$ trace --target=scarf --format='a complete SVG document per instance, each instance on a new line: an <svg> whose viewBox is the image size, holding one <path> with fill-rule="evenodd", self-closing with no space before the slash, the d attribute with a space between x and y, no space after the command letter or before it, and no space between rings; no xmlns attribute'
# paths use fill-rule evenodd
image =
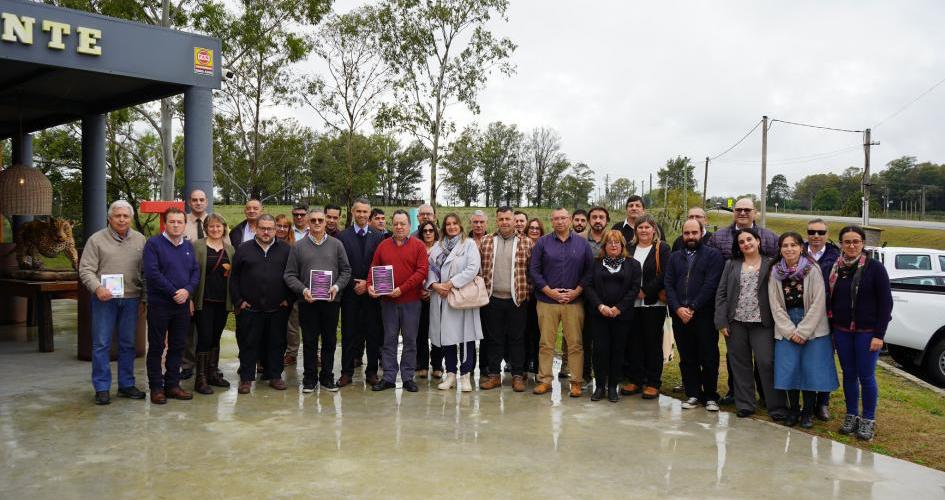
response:
<svg viewBox="0 0 945 500"><path fill-rule="evenodd" d="M810 260L806 257L802 255L796 265L789 267L784 259L780 259L776 265L772 269L772 274L777 280L782 281L793 278L802 281L813 266Z"/></svg>
<svg viewBox="0 0 945 500"><path fill-rule="evenodd" d="M437 281L441 281L441 269L449 256L460 240L460 235L452 237L445 237L439 242L443 250L436 258L434 262L431 262L431 269L437 277Z"/></svg>
<svg viewBox="0 0 945 500"><path fill-rule="evenodd" d="M868 255L864 253L857 258L851 261L847 261L845 257L841 255L833 265L830 272L828 280L829 296L832 297L838 278L849 278L852 274L851 293L851 316L850 331L855 331L856 327L855 318L856 305L860 281L862 277L862 273L869 259ZM827 302L828 306L827 316L832 319L833 315L833 301L829 298Z"/></svg>
<svg viewBox="0 0 945 500"><path fill-rule="evenodd" d="M622 256L617 258L604 257L602 263L605 269L606 269L612 274L619 272L621 270L623 262L625 261L625 257Z"/></svg>

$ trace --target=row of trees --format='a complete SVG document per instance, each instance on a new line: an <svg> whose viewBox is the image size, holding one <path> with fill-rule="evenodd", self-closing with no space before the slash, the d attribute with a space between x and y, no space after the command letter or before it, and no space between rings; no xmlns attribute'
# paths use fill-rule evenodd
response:
<svg viewBox="0 0 945 500"><path fill-rule="evenodd" d="M915 157L905 156L889 162L882 171L870 175L871 213L876 214L899 210L901 206L921 207L923 197L926 211L945 211L945 165L926 162L919 163ZM845 215L859 216L862 210L862 188L863 169L850 166L840 174L824 173L809 175L798 181L792 188L783 174L775 175L767 188L767 201L773 207L775 203L789 210L838 211Z"/></svg>

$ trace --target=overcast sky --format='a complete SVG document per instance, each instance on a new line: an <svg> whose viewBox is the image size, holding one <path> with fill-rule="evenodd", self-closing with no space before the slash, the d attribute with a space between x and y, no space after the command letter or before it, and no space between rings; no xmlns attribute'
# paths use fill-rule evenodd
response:
<svg viewBox="0 0 945 500"><path fill-rule="evenodd" d="M460 127L472 121L513 123L526 131L539 126L552 127L562 135L563 150L572 161L585 161L598 175L643 180L675 155L688 155L698 166L696 176L701 187L704 158L725 151L766 114L771 118L858 130L874 127L873 168L882 168L889 160L910 154L922 161L945 162L944 118L945 83L879 127L875 126L945 77L945 1L870 2L860 1L731 1L667 2L514 0L508 12L509 22L493 24L494 33L511 38L518 46L512 58L518 70L512 77L494 76L480 96L481 114L476 117L458 107L450 108ZM783 172L792 185L805 175L863 165L862 134L830 132L775 123L769 130L769 177ZM709 195L732 195L760 190L760 128L739 147L710 164ZM342 12L362 2L341 0L335 8ZM322 128L308 113L295 115L313 127Z"/></svg>

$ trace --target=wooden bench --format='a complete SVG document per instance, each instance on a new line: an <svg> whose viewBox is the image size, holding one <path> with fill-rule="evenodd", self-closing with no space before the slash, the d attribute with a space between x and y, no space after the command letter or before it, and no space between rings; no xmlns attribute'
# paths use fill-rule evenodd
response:
<svg viewBox="0 0 945 500"><path fill-rule="evenodd" d="M51 300L67 298L77 299L78 281L36 281L5 278L0 278L0 297L25 297L29 300L27 326L38 326L38 346L40 352L53 352L54 348Z"/></svg>

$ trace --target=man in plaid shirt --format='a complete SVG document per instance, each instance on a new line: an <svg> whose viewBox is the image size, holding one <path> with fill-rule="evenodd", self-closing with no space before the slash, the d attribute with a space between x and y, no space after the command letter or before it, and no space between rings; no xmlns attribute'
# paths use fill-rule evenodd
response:
<svg viewBox="0 0 945 500"><path fill-rule="evenodd" d="M481 309L483 321L488 327L483 329L486 336L488 363L488 376L480 385L481 389L487 390L501 387L501 362L504 358L510 364L513 377L513 391L525 392L524 367L524 334L526 318L526 304L531 292L531 286L528 281L528 272L532 247L532 240L517 233L514 227L514 214L510 207L499 207L496 213L497 232L483 237L480 243L481 265L481 274L490 297L489 304Z"/></svg>

